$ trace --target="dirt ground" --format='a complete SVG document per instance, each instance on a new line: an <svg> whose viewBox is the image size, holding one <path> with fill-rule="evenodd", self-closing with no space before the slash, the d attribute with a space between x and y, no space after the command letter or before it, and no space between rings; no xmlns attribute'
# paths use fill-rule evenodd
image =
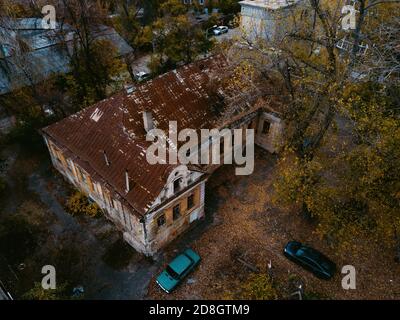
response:
<svg viewBox="0 0 400 320"><path fill-rule="evenodd" d="M60 176L52 169L46 152L34 155L12 147L0 153L4 163L1 172L7 183L6 194L0 200L0 226L8 216L19 216L27 222L34 240L26 250L21 250L21 242L28 240L23 236L10 242L9 257L0 256L0 278L17 299L33 286L33 282L41 279L41 266L48 264L56 265L59 283L68 282L70 287L82 285L85 289L85 299L207 299L240 298L240 289L252 271L237 261L237 256L256 266L263 272L266 268L267 263L271 261L274 281L278 288L280 298L286 299L293 290L290 286L289 279L296 279L304 283L306 292L310 297L329 299L400 299L399 265L394 262L392 252L368 243L363 244L363 255L357 256L352 253L338 253L313 233L315 226L294 212L284 212L274 208L271 202L271 186L276 158L258 149L254 175L246 177L235 176L233 167L223 167L212 176L207 184L206 201L206 219L174 242L152 260L140 255L121 241L119 233L112 224L103 218L91 219L84 217L72 217L62 206L69 188ZM342 289L340 272L332 281L322 281L288 261L282 256L282 249L288 240L298 240L317 248L333 259L339 267L350 264L357 268L357 290L347 291ZM186 247L193 247L202 257L201 264L176 291L168 296L155 285L155 277L171 259Z"/></svg>
<svg viewBox="0 0 400 320"><path fill-rule="evenodd" d="M400 265L395 263L391 252L370 243L362 243L363 254L358 256L351 251L338 253L313 233L315 226L304 218L293 212L283 212L272 206L271 195L275 158L261 151L257 155L255 171L253 175L246 177L235 176L232 167L222 167L209 180L207 192L207 217L210 221L206 227L200 227L200 232L194 230L195 236L189 234L182 237L165 252L165 261L170 261L184 246L190 246L200 254L202 261L198 268L171 294L166 294L152 281L149 290L148 299L204 299L239 298L238 293L251 271L236 260L239 256L264 272L271 261L274 282L278 289L280 298L287 299L293 291L289 279L303 282L306 294L309 298L326 299L400 299L400 283L399 279ZM282 254L283 247L290 240L301 241L323 252L337 263L339 271L331 281L320 280L289 261ZM353 265L356 269L356 290L344 290L341 284L343 275L339 272L344 265Z"/></svg>
<svg viewBox="0 0 400 320"><path fill-rule="evenodd" d="M6 191L0 198L0 228L11 218L18 218L21 222L17 226L14 219L7 224L5 231L13 230L7 238L9 243L0 252L0 279L11 293L15 299L21 299L27 291L33 287L35 281L40 282L43 276L41 270L44 265L54 265L57 273L57 283L61 285L66 283L68 287L67 297L74 287L83 286L85 292L82 298L89 299L141 299L146 294L148 284L158 267L153 261L138 253L121 239L121 235L114 225L103 217L95 219L83 216L75 217L65 211L63 205L72 187L52 168L47 151L26 152L17 146L10 146L0 151L2 163L0 174L7 183Z"/></svg>

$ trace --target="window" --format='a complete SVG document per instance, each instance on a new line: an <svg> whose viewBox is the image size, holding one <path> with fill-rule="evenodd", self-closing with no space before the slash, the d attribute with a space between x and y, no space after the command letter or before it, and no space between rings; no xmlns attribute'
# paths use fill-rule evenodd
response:
<svg viewBox="0 0 400 320"><path fill-rule="evenodd" d="M167 266L166 269L167 273L173 278L177 280L179 279L179 275L169 266Z"/></svg>
<svg viewBox="0 0 400 320"><path fill-rule="evenodd" d="M179 204L173 207L173 220L176 220L181 216L180 211L180 204Z"/></svg>
<svg viewBox="0 0 400 320"><path fill-rule="evenodd" d="M262 134L267 134L269 133L271 124L267 121L264 121L263 125Z"/></svg>
<svg viewBox="0 0 400 320"><path fill-rule="evenodd" d="M174 183L173 188L174 186L174 193L178 192L180 190L180 186L182 179L183 178L180 178L174 181Z"/></svg>
<svg viewBox="0 0 400 320"><path fill-rule="evenodd" d="M73 172L72 164L70 160L67 160L67 167L70 172Z"/></svg>
<svg viewBox="0 0 400 320"><path fill-rule="evenodd" d="M85 173L81 173L82 177L82 181L83 181L85 185L86 183L87 185L88 181L87 177Z"/></svg>
<svg viewBox="0 0 400 320"><path fill-rule="evenodd" d="M59 152L57 148L53 145L51 145L52 147L53 153L56 160L58 162L61 164L62 164L62 163L61 156L62 158L61 152Z"/></svg>
<svg viewBox="0 0 400 320"><path fill-rule="evenodd" d="M79 167L80 166L75 165L75 168L78 180L81 180L79 181L83 180L82 173Z"/></svg>
<svg viewBox="0 0 400 320"><path fill-rule="evenodd" d="M62 161L60 156L59 155L58 153L56 156L56 158L57 162L62 165Z"/></svg>
<svg viewBox="0 0 400 320"><path fill-rule="evenodd" d="M190 209L194 206L194 194L192 194L188 197L187 202L187 208Z"/></svg>
<svg viewBox="0 0 400 320"><path fill-rule="evenodd" d="M157 223L158 227L159 227L163 226L166 222L165 216L164 214L162 215L161 216L157 218Z"/></svg>

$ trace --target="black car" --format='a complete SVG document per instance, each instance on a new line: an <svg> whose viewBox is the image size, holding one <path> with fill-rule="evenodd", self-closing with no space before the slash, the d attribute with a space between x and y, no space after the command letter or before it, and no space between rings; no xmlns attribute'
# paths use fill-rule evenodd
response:
<svg viewBox="0 0 400 320"><path fill-rule="evenodd" d="M284 255L289 259L298 264L304 268L310 271L319 278L327 280L331 279L334 275L336 271L336 267L335 263L318 251L312 248L306 246L299 242L291 241L286 246L284 250Z"/></svg>

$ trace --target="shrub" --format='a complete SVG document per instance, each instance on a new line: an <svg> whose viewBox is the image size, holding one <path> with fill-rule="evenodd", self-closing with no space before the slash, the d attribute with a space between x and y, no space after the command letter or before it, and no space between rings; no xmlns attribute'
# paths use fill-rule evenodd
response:
<svg viewBox="0 0 400 320"><path fill-rule="evenodd" d="M88 199L85 195L80 192L75 192L67 201L66 206L68 211L73 215L87 215L91 217L97 217L101 215L101 210L97 204L95 203L90 203Z"/></svg>
<svg viewBox="0 0 400 320"><path fill-rule="evenodd" d="M243 298L250 300L274 300L278 299L278 294L275 288L269 275L264 273L256 273L258 274L253 274L249 277L247 282L243 285Z"/></svg>
<svg viewBox="0 0 400 320"><path fill-rule="evenodd" d="M38 282L34 282L34 287L27 292L22 296L22 299L27 300L64 300L67 298L66 291L67 284L63 284L59 286L54 290L51 289L47 290L43 289L42 284Z"/></svg>

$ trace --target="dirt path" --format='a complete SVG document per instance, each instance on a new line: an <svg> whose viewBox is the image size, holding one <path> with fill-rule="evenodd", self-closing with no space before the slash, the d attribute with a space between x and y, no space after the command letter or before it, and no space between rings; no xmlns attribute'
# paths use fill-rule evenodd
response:
<svg viewBox="0 0 400 320"><path fill-rule="evenodd" d="M267 263L272 262L274 278L278 286L281 298L289 298L289 279L297 279L303 282L308 294L318 298L331 299L400 299L400 282L398 278L400 266L393 261L391 253L384 249L366 244L362 250L363 254L358 256L351 253L337 253L314 234L314 226L295 213L280 211L272 206L270 197L272 189L274 159L257 155L256 172L250 177L235 177L231 168L222 168L208 183L208 200L215 203L206 211L214 217L212 225L195 241L180 240L195 249L202 257L201 265L176 291L168 295L161 291L153 281L148 296L154 299L186 299L190 298L207 299L236 298L240 288L251 272L235 259L239 256L262 270L266 270ZM282 250L286 243L292 240L297 240L308 244L325 253L337 263L339 271L332 281L324 281L318 279L286 259L282 254ZM345 291L341 285L342 276L340 272L341 267L348 264L355 266L357 273L357 290ZM169 255L169 260L176 254L171 248Z"/></svg>

